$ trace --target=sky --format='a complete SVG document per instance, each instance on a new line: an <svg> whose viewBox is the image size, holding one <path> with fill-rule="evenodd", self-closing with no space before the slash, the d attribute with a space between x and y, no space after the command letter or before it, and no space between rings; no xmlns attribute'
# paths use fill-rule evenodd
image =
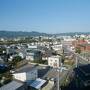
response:
<svg viewBox="0 0 90 90"><path fill-rule="evenodd" d="M47 33L55 33L72 32L90 32L90 0L0 0L0 30L15 31L35 31Z"/></svg>

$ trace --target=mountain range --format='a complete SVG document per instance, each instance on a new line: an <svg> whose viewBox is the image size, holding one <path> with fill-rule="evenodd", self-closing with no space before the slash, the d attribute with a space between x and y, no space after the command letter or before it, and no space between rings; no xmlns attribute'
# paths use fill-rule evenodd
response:
<svg viewBox="0 0 90 90"><path fill-rule="evenodd" d="M29 32L21 31L0 31L0 37L10 38L19 37L34 36L45 36L50 34L36 32L36 31Z"/></svg>
<svg viewBox="0 0 90 90"><path fill-rule="evenodd" d="M25 31L4 31L6 30L2 31L4 30L0 31L0 37L5 38L9 38L20 37L33 36L50 36L54 35L58 36L59 35L63 35L68 36L69 35L73 36L77 34L79 35L82 34L86 34L86 35L90 34L90 32L76 32L62 33L57 33L59 34L55 33L57 34L52 34L42 33L34 31L29 32Z"/></svg>

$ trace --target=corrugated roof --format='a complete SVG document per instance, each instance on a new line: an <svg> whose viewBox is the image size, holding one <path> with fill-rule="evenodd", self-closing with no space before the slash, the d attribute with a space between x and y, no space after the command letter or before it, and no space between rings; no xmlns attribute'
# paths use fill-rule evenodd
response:
<svg viewBox="0 0 90 90"><path fill-rule="evenodd" d="M42 85L47 81L39 78L38 78L29 86L36 88L36 89L40 89Z"/></svg>

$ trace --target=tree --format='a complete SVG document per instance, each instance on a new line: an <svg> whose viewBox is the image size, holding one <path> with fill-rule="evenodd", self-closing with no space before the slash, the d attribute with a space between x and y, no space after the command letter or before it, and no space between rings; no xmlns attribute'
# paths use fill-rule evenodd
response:
<svg viewBox="0 0 90 90"><path fill-rule="evenodd" d="M22 60L23 59L19 56L15 56L11 62L12 65L14 66L18 65L16 64Z"/></svg>
<svg viewBox="0 0 90 90"><path fill-rule="evenodd" d="M63 49L61 57L61 63L64 63L65 57L64 53L64 49Z"/></svg>
<svg viewBox="0 0 90 90"><path fill-rule="evenodd" d="M23 59L19 56L15 56L13 59L13 61L14 61L18 62L22 60Z"/></svg>
<svg viewBox="0 0 90 90"><path fill-rule="evenodd" d="M4 48L0 48L0 54L4 53L2 52L5 51L7 50Z"/></svg>
<svg viewBox="0 0 90 90"><path fill-rule="evenodd" d="M61 63L64 63L65 59L65 55L63 54L61 57Z"/></svg>
<svg viewBox="0 0 90 90"><path fill-rule="evenodd" d="M77 47L75 51L75 53L81 54L79 53L81 53L81 49Z"/></svg>
<svg viewBox="0 0 90 90"><path fill-rule="evenodd" d="M59 38L56 40L59 42L61 42L61 39Z"/></svg>

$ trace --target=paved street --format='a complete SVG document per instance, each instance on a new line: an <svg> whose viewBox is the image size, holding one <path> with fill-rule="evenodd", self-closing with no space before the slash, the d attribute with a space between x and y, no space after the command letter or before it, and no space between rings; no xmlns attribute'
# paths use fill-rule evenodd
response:
<svg viewBox="0 0 90 90"><path fill-rule="evenodd" d="M75 61L77 58L78 64L86 64L90 63L89 61L86 61L88 60L78 54L72 51L65 45L64 47L63 45L63 47L65 51L66 52L70 53L74 55Z"/></svg>

